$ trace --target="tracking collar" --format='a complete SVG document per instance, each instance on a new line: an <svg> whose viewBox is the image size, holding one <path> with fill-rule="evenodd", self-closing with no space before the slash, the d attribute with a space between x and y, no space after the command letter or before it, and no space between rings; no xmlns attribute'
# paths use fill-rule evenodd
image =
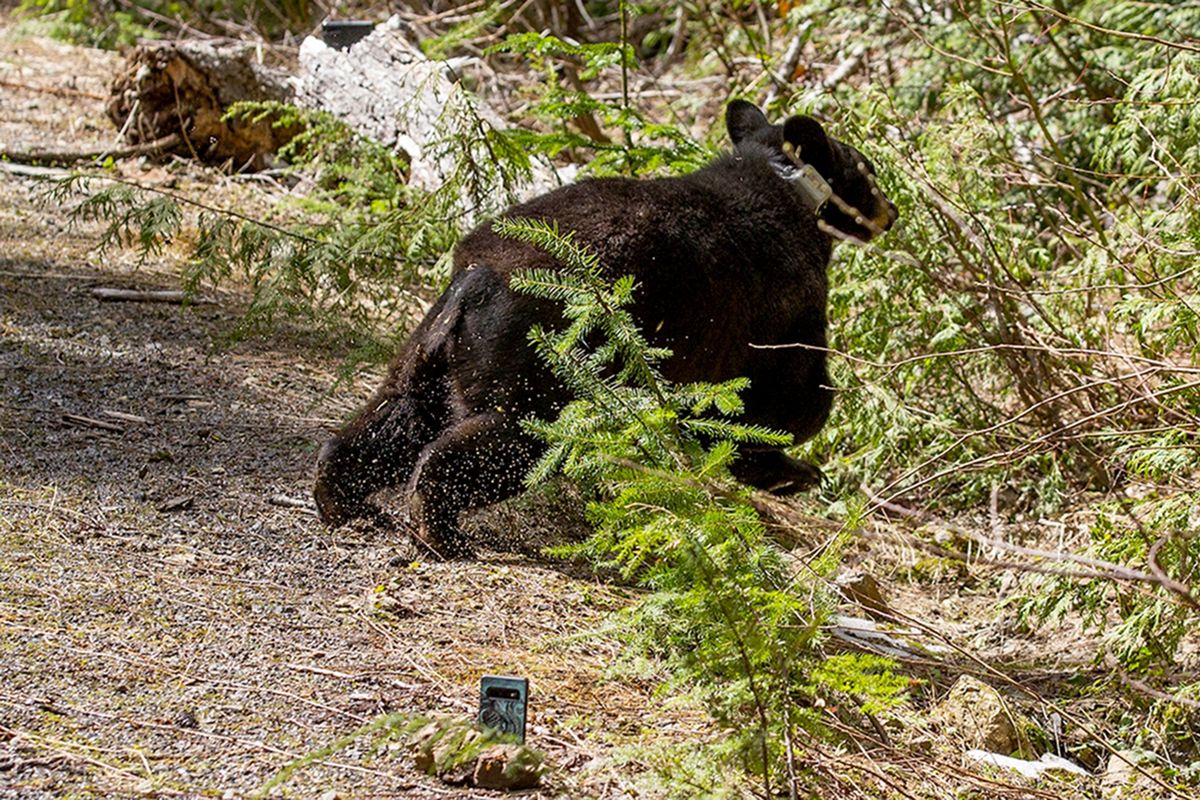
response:
<svg viewBox="0 0 1200 800"><path fill-rule="evenodd" d="M789 142L783 142L783 152L793 164L785 167L774 165L777 173L785 180L797 186L806 205L810 207L814 214L818 214L833 195L832 188L816 169L799 158L793 145Z"/></svg>

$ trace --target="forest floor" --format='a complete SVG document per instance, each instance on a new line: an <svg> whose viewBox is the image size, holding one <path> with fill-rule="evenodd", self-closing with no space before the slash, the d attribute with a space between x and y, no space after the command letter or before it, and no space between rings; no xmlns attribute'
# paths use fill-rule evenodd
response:
<svg viewBox="0 0 1200 800"><path fill-rule="evenodd" d="M672 736L713 736L700 714L664 710L647 682L605 679L614 646L601 638L575 637L599 626L607 612L628 602L629 592L588 576L579 577L509 537L474 562L425 563L400 534L324 529L308 509L271 504L309 498L315 450L368 393L379 370L339 385L339 345L289 329L229 346L243 298L222 293L214 304L111 303L93 297L93 287L178 288L178 272L168 260L140 264L124 254L99 255L97 228L67 226L62 209L38 201L44 182L0 172L0 796L247 795L282 767L390 710L472 715L482 673L521 675L532 681L531 741L567 772L588 764L584 795L626 785L630 767L602 766L612 748ZM37 38L0 36L0 141L27 146L102 147L114 138L102 102L116 56ZM349 749L291 780L290 795L470 797L415 772L409 765ZM131 162L118 165L121 173L153 185L210 181L208 198L256 190L215 176L189 176ZM492 528L522 516L518 510L486 521Z"/></svg>
<svg viewBox="0 0 1200 800"><path fill-rule="evenodd" d="M170 254L142 263L126 252L98 252L98 227L67 225L64 210L39 200L44 181L0 171L0 797L245 796L262 787L279 769L389 711L472 715L481 674L518 674L531 680L530 740L556 768L541 796L649 796L638 784L658 743L717 739L722 734L700 709L664 702L651 679L611 675L618 645L594 633L610 613L634 600L635 592L537 554L555 526L579 528L578 515L559 511L552 495L533 513L519 504L474 521L482 553L470 562L429 563L399 533L323 528L306 505L316 449L371 391L378 369L339 382L346 346L291 328L231 343L246 297L233 290L208 295L216 302L190 305L103 302L91 294L95 287L178 289L179 271ZM937 630L939 636L1052 695L1088 673L1092 646L1068 628L1022 632L998 605L1012 586L1011 573L989 573L977 581L939 564L916 570L922 554L895 545L862 545L851 558L886 583L892 605ZM25 35L0 35L0 144L89 148L113 143L116 133L102 111L117 56ZM353 745L301 771L286 785L289 797L459 797L496 795L449 787L414 770L407 759ZM116 165L117 173L145 184L204 191L207 200L270 204L279 190L193 168L128 161ZM917 705L927 706L962 667L941 666L943 681L915 689ZM1065 518L1046 528L1066 548L1081 528ZM1049 704L1029 713L1052 716Z"/></svg>

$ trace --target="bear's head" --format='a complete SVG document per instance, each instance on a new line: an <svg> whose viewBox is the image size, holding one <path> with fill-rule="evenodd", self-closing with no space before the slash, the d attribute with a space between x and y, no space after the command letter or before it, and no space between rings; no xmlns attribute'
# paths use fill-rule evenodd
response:
<svg viewBox="0 0 1200 800"><path fill-rule="evenodd" d="M771 125L761 110L745 100L734 100L727 106L726 121L729 134L736 150L764 152L781 176L795 183L819 218L843 234L865 241L886 231L899 218L896 208L882 193L876 184L874 166L857 149L828 136L819 121L807 116L791 116L781 125Z"/></svg>

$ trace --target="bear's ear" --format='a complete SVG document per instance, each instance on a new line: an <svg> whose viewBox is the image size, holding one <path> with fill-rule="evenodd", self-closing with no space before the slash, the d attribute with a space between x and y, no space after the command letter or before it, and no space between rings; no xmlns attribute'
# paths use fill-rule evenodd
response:
<svg viewBox="0 0 1200 800"><path fill-rule="evenodd" d="M784 125L784 141L792 146L796 157L805 163L810 164L822 175L830 176L834 161L833 148L821 124L816 120L807 116L794 116L787 119Z"/></svg>
<svg viewBox="0 0 1200 800"><path fill-rule="evenodd" d="M745 100L735 99L727 106L726 119L727 129L734 147L758 130L769 125L767 118L760 109Z"/></svg>

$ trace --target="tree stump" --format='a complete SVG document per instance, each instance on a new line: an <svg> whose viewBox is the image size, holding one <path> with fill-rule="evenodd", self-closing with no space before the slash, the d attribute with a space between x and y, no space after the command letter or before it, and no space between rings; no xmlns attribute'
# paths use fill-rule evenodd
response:
<svg viewBox="0 0 1200 800"><path fill-rule="evenodd" d="M172 43L144 44L132 51L112 84L107 112L130 146L161 141L175 134L179 141L171 151L213 164L231 163L234 169L260 169L269 163L270 156L295 135L296 129L273 127L271 118L258 121L224 119L228 107L238 101L291 101L293 93L288 72L260 64L255 46L238 43L215 43L207 41L184 41Z"/></svg>

